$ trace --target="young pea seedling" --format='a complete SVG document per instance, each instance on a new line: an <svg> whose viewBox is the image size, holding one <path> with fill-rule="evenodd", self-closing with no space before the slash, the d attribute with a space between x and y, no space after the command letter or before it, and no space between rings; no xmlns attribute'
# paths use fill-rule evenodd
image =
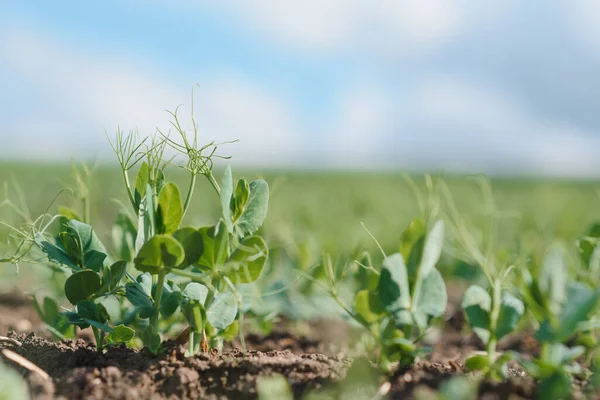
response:
<svg viewBox="0 0 600 400"><path fill-rule="evenodd" d="M445 310L447 302L446 286L440 273L435 267L442 252L444 237L444 225L442 221L436 221L428 232L424 223L418 219L410 225L403 235L403 239L400 247L404 253L396 253L385 257L381 270L374 268L370 263L370 258L367 254L360 263L359 272L363 286L356 292L352 309L345 306L338 294L336 281L330 259L324 261L329 280L330 294L349 316L364 327L372 337L378 349L380 370L389 374L395 362L402 366L411 365L422 352L417 344L431 323L433 318L441 316Z"/></svg>

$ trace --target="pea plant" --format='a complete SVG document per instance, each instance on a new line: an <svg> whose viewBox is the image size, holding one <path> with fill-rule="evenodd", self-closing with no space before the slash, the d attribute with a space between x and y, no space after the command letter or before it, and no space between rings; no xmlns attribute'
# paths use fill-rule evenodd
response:
<svg viewBox="0 0 600 400"><path fill-rule="evenodd" d="M441 255L444 239L444 222L436 221L429 230L421 220L415 220L402 235L401 251L384 257L382 267L378 269L372 266L369 255L365 254L359 264L357 282L363 282L357 287L352 308L346 306L339 295L337 281L330 260L326 259L325 266L328 276L329 292L334 299L352 319L364 327L371 336L377 348L379 367L384 372L390 372L394 364L405 366L412 364L423 351L417 344L432 323L432 319L440 316L444 313L447 302L447 295L444 281L440 273L435 267Z"/></svg>
<svg viewBox="0 0 600 400"><path fill-rule="evenodd" d="M465 365L468 370L480 371L486 376L496 380L503 380L508 374L508 363L513 357L512 353L498 354L497 349L498 341L508 334L514 331L525 312L525 306L522 300L516 295L509 279L517 262L512 263L499 255L498 242L498 223L503 215L495 207L491 190L487 182L480 180L484 200L485 210L490 222L482 234L482 241L478 240L459 213L446 184L439 185L446 196L453 235L461 250L456 252L457 258L463 258L479 266L486 278L487 286L471 285L465 293L461 305L474 332L485 344L485 354L476 354L467 359Z"/></svg>
<svg viewBox="0 0 600 400"><path fill-rule="evenodd" d="M565 248L559 244L553 245L534 275L526 269L521 270L522 288L529 311L539 324L536 336L541 345L540 355L533 360L520 359L521 362L530 374L539 380L537 387L537 397L541 399L558 399L570 397L573 376L582 372L582 366L576 361L587 353L585 345L574 345L569 341L576 335L589 329L600 295L600 291L584 282L571 280L569 276L569 270Z"/></svg>
<svg viewBox="0 0 600 400"><path fill-rule="evenodd" d="M192 139L183 129L175 110L172 124L178 135L176 140L161 132L151 139L138 140L135 134L126 135L119 131L112 146L117 156L132 213L121 209L111 233L116 256L111 258L90 223L78 219L75 211L50 217L49 222L28 225L28 229L17 230L21 235L22 242L11 262L21 261L28 251L37 248L43 252L44 258L66 275L64 294L74 308L57 314L54 302L45 299L43 307L36 303L43 318L58 333L65 330L65 322L83 329L91 326L98 347L119 343L131 343L137 331L139 338L153 352L160 352L161 334L168 334L174 318L179 315L188 323L189 354L208 349L208 339L231 338L239 331L243 343L242 323L238 324L236 318L243 319L241 309L242 297L237 289L238 285L252 282L258 279L267 260L268 250L264 240L256 234L267 214L269 191L268 184L263 180L248 182L242 178L234 184L231 168L226 167L220 186L213 173L214 157L227 158L215 154L219 144L214 142L199 147L195 121ZM206 178L220 200L221 214L215 225L204 227L181 226L192 202L198 175ZM166 169L175 162L165 156L167 148L186 157L188 162L179 166L189 173L189 181L185 198L177 184L167 180ZM108 298L117 298L123 317L115 327L105 303ZM58 235L49 234L49 228L56 220L62 220ZM130 180L130 170L138 168L134 186ZM88 197L84 196L84 215L89 215Z"/></svg>

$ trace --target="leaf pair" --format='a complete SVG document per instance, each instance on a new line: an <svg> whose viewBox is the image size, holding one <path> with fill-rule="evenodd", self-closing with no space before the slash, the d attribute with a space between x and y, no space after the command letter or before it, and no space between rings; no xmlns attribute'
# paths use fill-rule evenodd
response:
<svg viewBox="0 0 600 400"><path fill-rule="evenodd" d="M387 313L393 315L397 326L415 325L421 330L426 328L431 318L440 316L444 313L447 302L447 294L443 278L435 266L440 258L443 246L444 226L442 221L437 221L427 235L422 234L412 247L409 258L410 262L406 265L402 254L398 253L388 256L384 261L378 285L379 300ZM423 243L420 248L418 242Z"/></svg>
<svg viewBox="0 0 600 400"><path fill-rule="evenodd" d="M233 293L228 292L216 293L207 309L205 309L205 302L208 295L208 290L205 286L198 283L193 282L188 284L182 293L182 302L181 306L185 316L190 326L194 332L200 332L205 326L205 322L209 322L213 328L224 329L231 325L234 321L238 311L238 306Z"/></svg>
<svg viewBox="0 0 600 400"><path fill-rule="evenodd" d="M244 179L240 179L234 189L231 167L227 165L221 184L220 198L222 213L228 233L234 233L240 238L253 233L260 228L266 216L268 208L269 192L268 183L261 179L253 181L248 184Z"/></svg>
<svg viewBox="0 0 600 400"><path fill-rule="evenodd" d="M514 330L524 313L525 309L523 302L507 291L502 292L500 307L500 311L495 329L492 328L491 324L492 298L486 290L477 285L472 285L466 291L461 305L466 314L474 332L479 336L484 343L488 342L492 333L496 339L500 339Z"/></svg>
<svg viewBox="0 0 600 400"><path fill-rule="evenodd" d="M105 248L98 238L91 226L82 222L72 219L67 223L66 230L60 233L56 239L52 242L48 241L41 233L36 234L34 241L48 257L50 261L69 268L73 271L79 271L82 269L89 269L96 272L100 272L103 266L104 261L107 257Z"/></svg>

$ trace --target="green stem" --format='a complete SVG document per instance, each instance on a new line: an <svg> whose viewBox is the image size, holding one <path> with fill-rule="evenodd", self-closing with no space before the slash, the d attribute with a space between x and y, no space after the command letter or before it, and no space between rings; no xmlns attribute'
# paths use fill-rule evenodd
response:
<svg viewBox="0 0 600 400"><path fill-rule="evenodd" d="M496 355L496 350L497 342L496 333L501 306L501 280L493 280L493 286L492 307L490 315L490 337L486 346L486 349L489 361L489 365L491 366L495 363Z"/></svg>
<svg viewBox="0 0 600 400"><path fill-rule="evenodd" d="M163 289L166 273L161 271L158 275L158 279L156 289L154 301L154 307L155 311L152 317L151 316L150 324L153 328L154 332L158 332L158 323L160 307L161 300Z"/></svg>
<svg viewBox="0 0 600 400"><path fill-rule="evenodd" d="M100 334L100 332L98 328L92 326L92 330L96 341L96 347L98 350L102 348L103 344L103 339Z"/></svg>
<svg viewBox="0 0 600 400"><path fill-rule="evenodd" d="M214 175L209 170L209 172L205 174L205 175L217 193L217 195L220 195L220 188L214 177Z"/></svg>
<svg viewBox="0 0 600 400"><path fill-rule="evenodd" d="M133 208L137 214L139 211L132 193L131 187L128 175L126 170L122 168L122 173L128 196Z"/></svg>
<svg viewBox="0 0 600 400"><path fill-rule="evenodd" d="M89 224L90 224L90 213L89 209L88 200L86 197L82 197L82 204L84 223Z"/></svg>
<svg viewBox="0 0 600 400"><path fill-rule="evenodd" d="M191 201L195 187L197 175L193 174L191 174L190 184L189 186L187 195L184 204L184 206L182 218L185 216L191 202Z"/></svg>

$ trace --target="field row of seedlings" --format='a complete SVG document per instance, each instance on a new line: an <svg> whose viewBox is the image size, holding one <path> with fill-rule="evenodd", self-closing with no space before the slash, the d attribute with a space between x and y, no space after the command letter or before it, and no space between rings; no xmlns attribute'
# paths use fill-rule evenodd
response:
<svg viewBox="0 0 600 400"><path fill-rule="evenodd" d="M269 186L265 180L234 179L229 166L218 179L212 172L219 144L198 145L196 132L186 134L174 113L175 136L162 135L146 140L119 133L112 144L120 166L127 199L113 224L110 246L102 242L89 219L90 200L80 171L76 193L82 201L79 209L59 207L57 215L46 213L33 220L20 206L10 204L25 221L20 226L10 226L13 253L2 260L7 264L42 264L52 269L62 292L58 297L0 298L4 320L0 328L15 328L7 322L11 311L32 306L38 317L32 333L9 332L0 338L0 399L84 398L89 399L176 398L351 399L416 398L421 399L530 398L545 399L600 398L600 354L598 343L600 324L600 228L593 227L575 243L559 243L543 236L533 246L516 237L512 248L499 240L498 229L506 215L495 208L489 186L481 183L487 226L475 229L457 210L450 192L442 180L427 179L427 193L416 191L422 213L401 234L396 250L389 252L358 251L350 255L323 254L317 263L308 262L304 251L270 250L260 231L268 210ZM209 226L189 226L183 223L192 202L201 203L206 196L218 196L222 214ZM447 267L459 261L476 269L468 286L456 283ZM167 179L174 164L188 172L189 184L184 189ZM309 303L318 319L302 324L292 319ZM208 179L214 193L195 193L196 179ZM286 280L274 280L289 263ZM185 158L182 164L169 157L174 151ZM340 320L330 320L332 304Z"/></svg>

